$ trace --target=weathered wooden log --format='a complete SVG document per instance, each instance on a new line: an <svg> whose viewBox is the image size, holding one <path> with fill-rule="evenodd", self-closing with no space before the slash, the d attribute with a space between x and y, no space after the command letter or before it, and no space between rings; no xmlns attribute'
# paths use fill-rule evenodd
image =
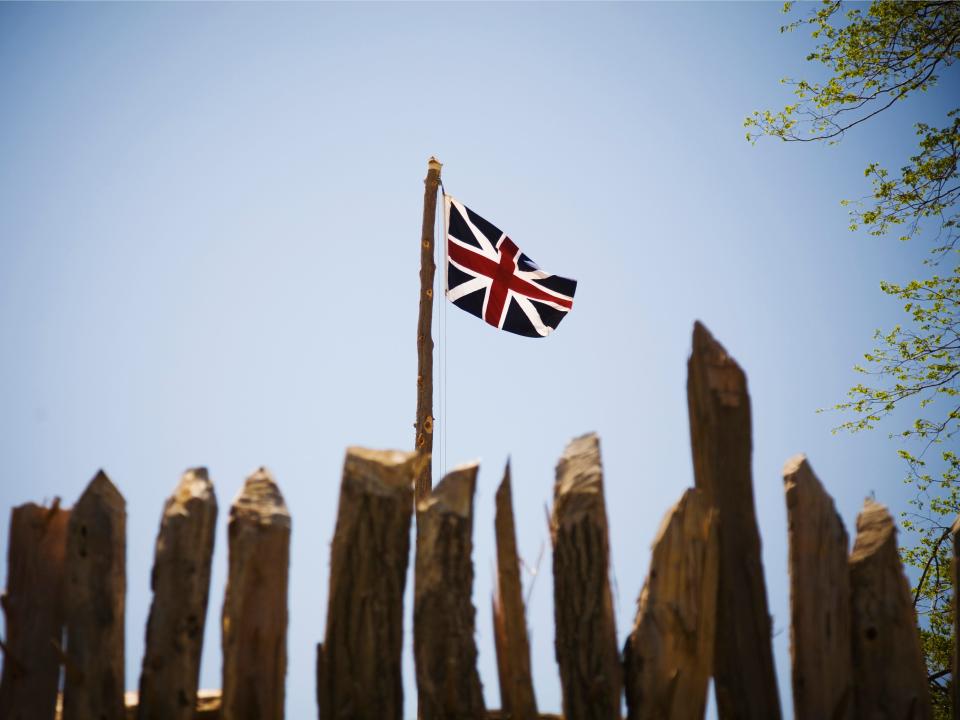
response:
<svg viewBox="0 0 960 720"><path fill-rule="evenodd" d="M536 720L538 714L531 674L530 655L517 549L512 497L510 466L508 461L503 479L496 493L496 507L495 524L497 551L497 574L496 593L493 604L496 647L502 706L502 710L516 720Z"/></svg>
<svg viewBox="0 0 960 720"><path fill-rule="evenodd" d="M857 520L857 536L849 561L851 597L853 682L855 697L855 717L864 720L903 718L914 720L928 720L932 715L925 665L921 651L917 622L909 587L897 550L895 523L885 506L868 499Z"/></svg>
<svg viewBox="0 0 960 720"><path fill-rule="evenodd" d="M693 459L696 485L719 512L719 537L720 549L714 672L717 703L720 718L776 720L781 716L771 644L771 621L768 609L761 558L761 543L755 514L751 470L752 439L750 402L745 374L703 325L697 321L693 334L693 350L688 363L687 391Z"/></svg>
<svg viewBox="0 0 960 720"><path fill-rule="evenodd" d="M555 624L555 650L561 678L564 717L580 720L608 720L619 718L622 678L609 580L609 550L608 527L604 502L599 440L594 433L571 440L557 466L551 522L553 560Z"/></svg>
<svg viewBox="0 0 960 720"><path fill-rule="evenodd" d="M151 583L154 594L146 630L145 648L139 686L138 720L193 720L194 716L207 605L217 512L215 492L204 467L186 471L172 496L166 501L157 538Z"/></svg>
<svg viewBox="0 0 960 720"><path fill-rule="evenodd" d="M639 598L635 626L624 647L625 693L629 720L697 720L703 718L712 666L719 553L716 512L700 491L690 488L667 514L654 541L649 573Z"/></svg>
<svg viewBox="0 0 960 720"><path fill-rule="evenodd" d="M104 472L100 471L89 484L73 509L69 520L66 553L65 611L67 643L63 706L63 720L123 720L125 683L124 647L126 578L125 573L125 500Z"/></svg>
<svg viewBox="0 0 960 720"><path fill-rule="evenodd" d="M834 720L853 720L853 689L852 684L850 594L848 560L848 537L832 499L825 491L803 455L797 455L785 463L783 474L788 519L791 627L792 680L795 716L800 720L823 718Z"/></svg>
<svg viewBox="0 0 960 720"><path fill-rule="evenodd" d="M952 664L953 680L951 684L952 704L952 720L960 720L960 517L957 517L951 529L952 553L952 575L954 612L953 617L953 633Z"/></svg>
<svg viewBox="0 0 960 720"><path fill-rule="evenodd" d="M401 661L403 638L403 600L409 553L409 541L417 454L392 451L376 451L356 447L348 449L344 465L336 527L331 549L329 596L325 641L318 651L318 701L321 720L402 720L403 704Z"/></svg>
<svg viewBox="0 0 960 720"><path fill-rule="evenodd" d="M223 674L222 705L224 720L278 720L283 717L285 696L288 570L291 519L283 498L272 476L265 468L261 468L247 479L231 508L228 526L229 565L222 619Z"/></svg>
<svg viewBox="0 0 960 720"><path fill-rule="evenodd" d="M64 607L64 566L69 510L60 509L58 498L49 508L30 503L12 509L9 531L7 579L6 591L0 599L5 618L6 637L2 647L4 656L2 678L0 682L0 718L7 720L53 720L57 701L60 664L60 649L63 643Z"/></svg>
<svg viewBox="0 0 960 720"><path fill-rule="evenodd" d="M417 505L418 524L415 569L414 606L414 647L420 720L482 720L486 715L481 684L476 666L477 652L475 641L475 611L471 600L473 579L472 548L473 505L478 466L474 463L458 467L449 472L428 497Z"/></svg>

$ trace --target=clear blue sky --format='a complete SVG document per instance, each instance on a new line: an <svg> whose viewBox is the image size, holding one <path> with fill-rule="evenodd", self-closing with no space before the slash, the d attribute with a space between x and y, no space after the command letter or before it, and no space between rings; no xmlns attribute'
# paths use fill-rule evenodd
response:
<svg viewBox="0 0 960 720"><path fill-rule="evenodd" d="M209 466L221 506L201 686L220 687L219 617L225 578L227 509L246 475L261 464L274 471L293 515L287 717L314 717L314 647L324 633L329 556L344 448L349 445L410 448L415 401L418 246L423 176L431 153L443 160L446 189L499 226L546 269L580 280L574 310L552 337L535 341L498 332L452 306L447 310L447 453L450 464L481 458L475 533L477 640L487 705L500 706L490 620L494 492L508 454L512 459L520 553L531 563L549 539L543 511L551 496L554 464L569 438L594 429L601 435L610 523L619 642L628 634L659 519L692 482L684 379L693 321L701 318L747 370L753 399L754 477L782 702L790 718L785 511L780 470L785 458L804 450L835 499L851 534L858 506L870 492L897 511L907 508L901 467L883 430L859 437L830 435L839 418L814 412L841 400L875 328L899 321L899 309L879 292L879 281L914 277L926 248L851 234L838 200L867 192L861 170L874 159L897 167L911 150L913 120L938 120L949 89L877 119L834 148L744 142L743 117L756 108L779 107L790 98L779 77L803 74L808 35L781 36L779 4L2 4L0 10L0 453L0 576L5 577L9 507L58 495L70 504L102 466L128 499L127 686L138 685L153 547L162 502L187 466ZM560 710L559 682L553 651L551 563L547 546L529 608L536 688L542 709ZM407 715L416 716L409 651L405 671Z"/></svg>

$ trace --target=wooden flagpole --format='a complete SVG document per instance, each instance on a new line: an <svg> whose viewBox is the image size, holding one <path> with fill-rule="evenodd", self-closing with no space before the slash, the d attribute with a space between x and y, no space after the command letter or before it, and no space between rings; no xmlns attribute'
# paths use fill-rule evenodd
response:
<svg viewBox="0 0 960 720"><path fill-rule="evenodd" d="M433 288L436 265L434 259L434 228L436 215L437 193L440 182L441 164L436 158L431 156L425 181L424 208L421 241L420 295L417 340L418 359L416 432L415 447L421 458L416 475L415 492L415 501L419 502L429 496L432 486L433 417L432 412L433 388L433 343L431 331L433 304Z"/></svg>

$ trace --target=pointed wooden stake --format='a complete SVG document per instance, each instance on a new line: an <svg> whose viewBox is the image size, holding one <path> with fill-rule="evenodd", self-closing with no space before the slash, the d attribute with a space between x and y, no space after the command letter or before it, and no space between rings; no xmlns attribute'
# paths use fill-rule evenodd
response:
<svg viewBox="0 0 960 720"><path fill-rule="evenodd" d="M495 521L497 552L497 579L493 610L502 710L515 720L536 720L538 714L531 675L529 646L523 599L512 502L510 466L508 461L503 479L496 494L496 512Z"/></svg>
<svg viewBox="0 0 960 720"><path fill-rule="evenodd" d="M554 600L556 627L555 645L562 687L564 717L582 720L612 720L619 718L622 678L609 580L609 549L608 528L604 502L599 440L594 433L572 440L557 465L551 524L553 546Z"/></svg>
<svg viewBox="0 0 960 720"><path fill-rule="evenodd" d="M174 493L166 502L157 539L151 583L154 594L147 626L144 657L140 679L137 718L141 720L194 720L196 697L206 615L217 511L217 504L213 488L205 468L196 468L185 473Z"/></svg>
<svg viewBox="0 0 960 720"><path fill-rule="evenodd" d="M952 554L952 577L954 610L953 615L953 627L952 670L954 680L951 684L952 706L952 720L960 720L960 517L958 517L951 528Z"/></svg>
<svg viewBox="0 0 960 720"><path fill-rule="evenodd" d="M795 713L798 718L828 718L832 720L850 720L854 717L851 657L851 625L847 535L832 499L825 491L803 454L789 459L783 469L788 521L791 621L792 680Z"/></svg>
<svg viewBox="0 0 960 720"><path fill-rule="evenodd" d="M452 469L436 487L429 498L418 504L418 534L416 552L414 600L414 651L418 689L419 713L422 720L487 720L482 689L476 665L475 612L471 599L473 579L472 547L473 506L478 466L475 462Z"/></svg>
<svg viewBox="0 0 960 720"><path fill-rule="evenodd" d="M654 541L650 569L639 598L635 626L624 647L625 686L629 720L696 720L704 716L708 684L711 674L715 627L715 613L719 550L716 513L700 491L691 488L667 514Z"/></svg>
<svg viewBox="0 0 960 720"><path fill-rule="evenodd" d="M403 692L401 670L403 639L403 601L409 553L410 526L413 509L413 482L417 456L413 453L371 450L356 447L348 449L344 465L336 527L331 549L328 613L325 640L318 650L318 699L321 718L354 718L358 720L403 720Z"/></svg>
<svg viewBox="0 0 960 720"><path fill-rule="evenodd" d="M262 467L247 479L231 508L228 527L229 545L229 568L222 618L223 671L222 690L223 717L232 720L282 720L284 711L288 609L287 598L291 519L279 489L270 473Z"/></svg>
<svg viewBox="0 0 960 720"><path fill-rule="evenodd" d="M50 508L30 503L13 508L10 521L6 591L0 600L5 618L6 635L4 645L3 672L0 681L0 718L12 720L53 720L58 692L60 661L58 650L63 644L64 609L64 567L69 510L60 509L58 498Z"/></svg>
<svg viewBox="0 0 960 720"><path fill-rule="evenodd" d="M125 686L124 645L125 593L125 500L101 470L89 484L72 510L69 522L66 555L67 572L65 593L67 646L65 680L63 698L63 720L123 720L125 716L124 696Z"/></svg>
<svg viewBox="0 0 960 720"><path fill-rule="evenodd" d="M696 322L693 335L693 350L688 363L687 393L694 468L696 485L719 512L719 533L720 551L714 672L717 703L720 717L747 720L778 720L781 715L771 643L771 622L767 602L761 558L761 546L754 505L751 469L752 442L750 401L745 373L702 324Z"/></svg>
<svg viewBox="0 0 960 720"><path fill-rule="evenodd" d="M895 524L885 506L868 499L857 520L857 537L849 560L853 633L852 638L853 683L856 701L854 718L910 718L914 720L929 720L932 715L925 665L921 651L916 617L908 584L897 550Z"/></svg>

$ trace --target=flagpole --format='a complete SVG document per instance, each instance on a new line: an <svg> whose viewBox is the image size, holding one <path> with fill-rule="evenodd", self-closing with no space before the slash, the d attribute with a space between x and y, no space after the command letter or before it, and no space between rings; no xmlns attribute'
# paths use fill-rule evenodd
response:
<svg viewBox="0 0 960 720"><path fill-rule="evenodd" d="M433 342L431 330L433 305L433 289L436 266L434 259L434 230L438 189L442 164L434 157L430 157L425 181L424 205L421 238L420 294L417 339L418 358L416 431L415 446L421 457L415 481L415 498L417 502L429 496L432 486L433 417L432 412L433 388Z"/></svg>

